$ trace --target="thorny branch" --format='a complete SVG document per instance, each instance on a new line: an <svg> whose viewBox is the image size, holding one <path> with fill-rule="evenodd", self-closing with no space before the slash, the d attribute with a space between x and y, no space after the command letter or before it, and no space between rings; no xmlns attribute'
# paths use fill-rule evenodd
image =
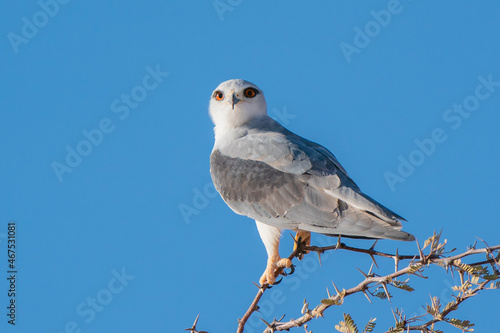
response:
<svg viewBox="0 0 500 333"><path fill-rule="evenodd" d="M370 272L363 274L366 278L356 286L346 290L339 291L333 283L336 294L330 295L312 310L305 306L302 310L303 316L284 323L280 320L275 320L270 324L264 321L267 326L265 333L287 330L294 327L301 327L315 318L323 317L325 310L334 305L341 305L347 296L361 292L370 300L368 295L377 296L369 289L375 287L383 289L387 298L391 297L387 289L387 285L410 291L414 290L404 282L399 282L396 278L405 275L415 275L423 278L422 272L426 266L433 264L438 265L451 272L456 271L460 274L462 286L455 287L460 293L453 302L449 303L442 312L434 306L428 306L428 312L433 318L425 323L418 326L410 326L409 324L421 319L416 317L407 319L399 313L399 321L396 320L396 327L391 329L387 332L401 332L410 331L435 332L433 327L436 322L445 321L465 331L472 325L467 321L445 318L449 313L457 309L462 302L475 295L481 290L486 289L486 285L491 282L491 289L500 287L500 282L495 285L491 281L499 279L499 268L500 252L495 256L495 252L500 250L500 245L476 248L476 243L465 252L451 256L446 256L455 250L444 252L446 241L440 243L441 233L435 234L424 243L422 249L417 241L418 255L403 255L380 252L374 249L376 241L370 249L354 248L341 243L340 236L336 245L324 247L308 246L299 243L297 249L288 257L291 259L305 251L317 252L319 256L327 250L344 250L368 254L376 265L375 256L391 258L395 261L395 272L384 276L378 276ZM260 287L256 296L251 305L239 323L237 333L242 333L246 322L253 312L258 310L258 304L262 296L269 286L265 285ZM462 263L460 259L482 253L487 253L488 260L466 264ZM409 266L399 269L398 265L401 260L410 260ZM490 264L493 270L493 274L486 273L483 264ZM430 246L429 254L425 255L422 250ZM473 283L478 286L472 288ZM479 279L485 280L479 283ZM344 332L352 332L348 330Z"/></svg>
<svg viewBox="0 0 500 333"><path fill-rule="evenodd" d="M475 288L471 290L465 294L457 297L455 301L450 303L443 311L436 313L438 314L433 314L433 319L432 319L421 325L417 326L411 326L407 327L407 331L408 330L426 331L428 327L433 325L433 324L443 320L448 314L457 309L460 304L464 301L470 297L475 296L477 292L485 288L485 286L489 281L486 280L481 283ZM432 298L433 308L437 308L439 311L439 302L437 298ZM432 316L432 310L430 310L431 314Z"/></svg>
<svg viewBox="0 0 500 333"><path fill-rule="evenodd" d="M309 309L309 305L305 300L301 312L303 316L283 322L284 316L269 323L262 319L267 327L263 333L271 333L297 327L303 327L307 333L307 323L313 319L324 316L325 310L332 306L342 305L345 297L361 292L371 301L369 295L376 297L391 299L387 286L391 286L411 292L413 288L408 285L409 278L405 281L396 279L403 275L425 278L422 273L427 266L436 265L443 267L447 272L458 273L461 283L453 288L458 294L453 296L455 300L445 305L442 310L439 298L431 297L431 304L426 305L426 314L409 318L403 315L403 311L396 308L393 312L395 323L386 333L417 331L428 333L436 333L441 332L433 327L437 322L445 322L466 332L472 331L473 324L468 321L447 317L450 313L458 309L459 305L469 298L477 295L479 291L487 289L500 289L500 270L500 245L490 246L485 242L484 248L476 248L476 243L465 252L451 256L455 249L445 252L446 240L440 242L441 233L435 234L425 241L422 247L416 242L418 253L414 255L399 255L397 249L395 254L386 253L375 250L376 241L369 249L361 249L348 246L342 243L340 236L336 245L323 247L307 246L301 242L289 256L290 260L309 251L316 252L320 258L325 251L334 250L344 250L368 254L378 268L375 257L393 258L395 265L394 272L383 276L373 273L371 268L367 274L361 271L365 279L352 288L339 290L336 285L332 282L336 294L332 295L328 292L328 297L324 299L313 309ZM243 317L239 319L237 333L243 333L247 321L253 313L259 310L259 302L266 290L272 287L266 284L258 287L258 292ZM344 314L344 321L335 326L338 331L348 333L357 333L358 329L349 314ZM469 263L462 263L461 259L478 254L486 254L486 260ZM363 332L372 332L375 325L375 319L370 319ZM399 262L406 260L410 261L406 267L399 269ZM186 330L196 333L203 333L196 330L197 317L192 328ZM426 315L432 317L420 325L411 326L418 321L423 322ZM284 276L293 273L293 265L291 273L279 272ZM424 254L425 248L429 248L428 254Z"/></svg>

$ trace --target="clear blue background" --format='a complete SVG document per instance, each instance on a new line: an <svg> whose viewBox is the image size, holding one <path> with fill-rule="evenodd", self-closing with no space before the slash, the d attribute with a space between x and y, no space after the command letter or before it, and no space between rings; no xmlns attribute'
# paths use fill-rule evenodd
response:
<svg viewBox="0 0 500 333"><path fill-rule="evenodd" d="M390 22L373 33L368 44L347 60L340 47L342 42L354 45L355 28L375 27L372 12L387 9L389 1L290 1L233 1L219 14L211 1L128 2L70 1L45 22L39 2L32 0L19 2L3 1L0 7L1 116L0 121L0 259L3 277L7 268L6 241L7 221L16 220L18 237L17 327L7 324L7 281L0 282L0 329L4 331L56 333L80 329L84 332L180 332L191 325L197 314L201 314L198 328L211 332L233 332L258 289L250 282L258 280L265 266L266 255L253 221L233 213L218 196L213 196L209 172L209 156L213 142L213 131L206 107L212 91L221 81L241 77L257 84L265 93L270 114L296 133L329 147L364 191L408 219L403 227L422 241L441 228L451 247L464 250L479 237L494 245L500 243L498 217L500 86L456 129L442 118L446 110L474 95L479 75L500 82L500 4L496 2L402 0ZM314 308L334 281L339 288L350 288L363 279L355 267L369 270L369 257L337 251L324 259L320 268L314 253L298 265L298 273L266 293L261 314L252 316L246 332L259 332L265 328L258 315L269 321L286 313L286 319L299 317L304 297ZM390 307L403 307L408 316L418 312L430 296L448 296L453 279L435 267L427 272L433 279L411 281L417 292L410 294L394 290L392 303L376 299L370 305L362 295L347 298L343 308L332 308L308 326L315 332L333 332L344 311L350 313L361 328L371 317L377 317L377 331L387 330L393 323ZM85 137L81 131L94 129L107 117L115 128L60 182L51 163L65 163L67 145L74 149ZM383 174L398 172L398 155L406 159L418 148L414 141L428 139L435 128L442 128L448 138L392 191ZM492 317L498 314L498 291L490 291L467 301L453 316L474 321L478 332L491 332L498 329ZM123 119L112 111L111 103L141 86L148 67L170 74ZM23 16L32 23L34 14L41 26L36 34L15 48L9 40L10 32L22 36ZM77 314L77 307L98 296L107 303L95 316ZM381 241L378 249L391 252L416 253L416 244ZM109 292L109 282L117 289L112 270L132 275L118 294ZM286 231L280 253L288 256L293 242ZM380 274L392 271L393 262L379 259ZM313 235L313 244L335 243L334 239ZM351 245L369 247L372 242L344 240ZM193 214L184 219L181 208L191 207Z"/></svg>

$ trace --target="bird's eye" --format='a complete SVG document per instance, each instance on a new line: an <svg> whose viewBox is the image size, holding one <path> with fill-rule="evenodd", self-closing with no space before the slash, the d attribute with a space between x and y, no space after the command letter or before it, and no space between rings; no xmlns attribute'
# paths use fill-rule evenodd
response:
<svg viewBox="0 0 500 333"><path fill-rule="evenodd" d="M252 88L248 88L244 90L244 93L245 97L250 98L251 98L255 97L258 93L258 91L256 89Z"/></svg>
<svg viewBox="0 0 500 333"><path fill-rule="evenodd" d="M220 91L215 91L213 97L214 95L215 99L219 101L224 99L224 94Z"/></svg>

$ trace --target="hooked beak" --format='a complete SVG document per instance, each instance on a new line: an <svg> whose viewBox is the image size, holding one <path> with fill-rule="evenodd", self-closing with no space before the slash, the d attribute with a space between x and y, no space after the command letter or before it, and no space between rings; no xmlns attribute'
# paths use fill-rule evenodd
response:
<svg viewBox="0 0 500 333"><path fill-rule="evenodd" d="M234 110L234 105L238 103L240 100L240 98L239 100L234 92L232 92L232 96L230 101L228 102L230 102L232 106L232 110Z"/></svg>

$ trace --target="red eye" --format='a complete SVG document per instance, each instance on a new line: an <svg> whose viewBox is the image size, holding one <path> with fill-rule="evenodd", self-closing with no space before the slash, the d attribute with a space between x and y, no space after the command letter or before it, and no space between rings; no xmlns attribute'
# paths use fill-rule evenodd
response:
<svg viewBox="0 0 500 333"><path fill-rule="evenodd" d="M216 91L214 94L215 99L219 101L224 99L224 94L220 91Z"/></svg>
<svg viewBox="0 0 500 333"><path fill-rule="evenodd" d="M252 98L256 96L258 92L256 89L252 88L248 88L244 90L244 93L245 97L250 98Z"/></svg>

